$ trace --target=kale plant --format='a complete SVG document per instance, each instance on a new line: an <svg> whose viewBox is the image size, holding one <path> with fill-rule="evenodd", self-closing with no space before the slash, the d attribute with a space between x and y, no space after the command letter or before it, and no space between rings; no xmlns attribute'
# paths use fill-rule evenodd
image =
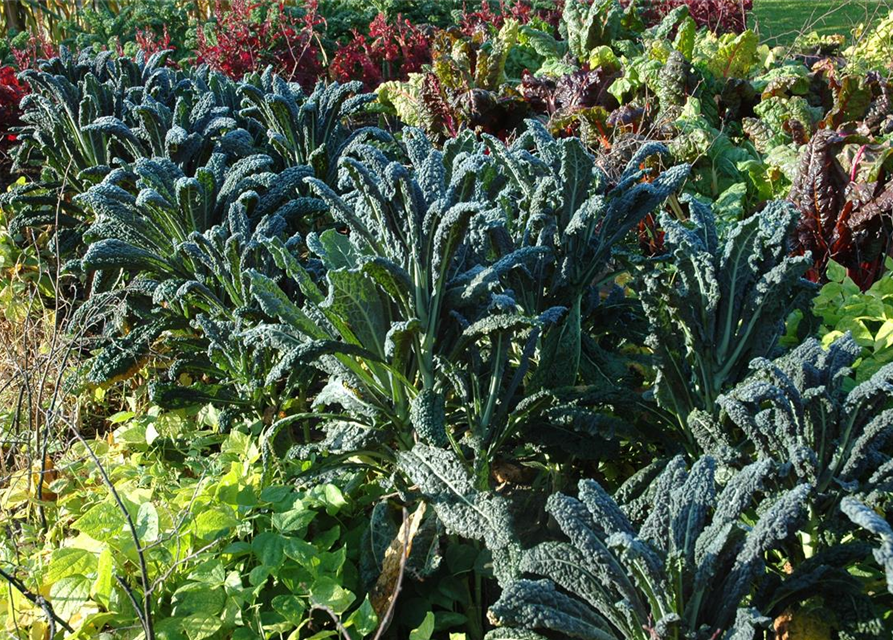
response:
<svg viewBox="0 0 893 640"><path fill-rule="evenodd" d="M519 579L508 586L490 610L490 618L500 625L520 630L561 632L572 637L596 640L695 638L749 638L770 620L748 605L750 593L766 571L765 553L783 544L799 525L811 487L805 483L761 503L756 498L775 470L767 461L754 463L731 477L724 487L717 489L715 459L703 456L688 472L682 458L674 458L650 487L647 496L652 509L637 527L629 517L639 509L617 502L594 480L580 481L578 499L555 493L548 499L547 510L567 537L567 541L547 541L522 552L518 568L520 572L540 579ZM491 638L517 637L499 630Z"/></svg>
<svg viewBox="0 0 893 640"><path fill-rule="evenodd" d="M236 384L241 393L226 392L179 393L167 388L163 404L170 405L175 396L181 405L187 398L263 408L265 401L275 403L275 385L266 381L274 360L271 345L248 331L263 318L250 291L249 268L280 278L282 274L265 245L272 238L280 238L295 253L301 242L300 235L290 237L289 230L306 225L307 220L324 209L322 202L307 195L303 179L312 174L308 167L296 167L277 174L266 171L273 161L265 155L252 155L226 167L220 154L219 162L199 169L191 178L170 160L137 160L132 172L119 168L78 199L95 219L86 235L88 245L80 267L87 272L95 271L93 296L81 313L107 305L110 299L119 300L114 321L106 330L112 339L94 361L88 379L98 385L125 375L144 362L157 339L166 331L170 343L159 355L174 364L172 372L210 376L211 382ZM121 340L114 339L128 323L141 326Z"/></svg>
<svg viewBox="0 0 893 640"><path fill-rule="evenodd" d="M272 67L268 67L263 74L249 74L238 87L243 100L239 116L245 119L250 130L255 131L268 147L267 151L276 161L276 166L280 169L296 166L312 166L315 177L332 184L337 174L339 158L353 143L368 139L387 141L390 137L382 130L371 126L352 130L346 120L359 117L366 106L376 98L373 94L357 93L363 87L361 82L323 84L321 81L310 95L306 95L298 83L290 83L273 73Z"/></svg>
<svg viewBox="0 0 893 640"><path fill-rule="evenodd" d="M774 355L785 329L784 322L791 311L806 303L811 287L802 277L810 265L807 257L790 257L788 241L796 219L793 211L782 202L772 203L758 214L735 224L721 238L712 210L694 199L688 199L693 224L686 225L667 216L661 219L670 256L666 263L646 274L641 295L651 328L649 343L655 354L658 370L655 391L658 404L673 413L683 428L689 449L695 446L687 420L694 409L715 413L719 394L746 376L748 365L753 358Z"/></svg>
<svg viewBox="0 0 893 640"><path fill-rule="evenodd" d="M488 139L486 146L467 133L437 150L419 130L404 130L403 141L408 168L371 145L356 145L341 158L339 193L319 179L308 179L348 235L332 230L306 237L316 262L284 260L280 264L301 288L305 301L303 309L292 303L268 277L254 274L256 296L267 313L293 329L295 347L282 355L286 361L316 364L330 377L325 389L316 399L316 405L337 407L325 445L336 452L345 443L392 443L398 450L411 448L416 440L450 447L473 466L479 483L486 484L490 458L512 437L535 427L535 434L583 455L598 457L611 449L605 444L615 428L626 428L613 412L610 399L622 403L619 393L609 394L595 382L575 385L585 344L580 327L583 296L598 298L591 281L609 264L612 246L643 216L660 203L684 177L685 167L667 172L650 183L638 183L644 174L632 167L615 188L607 191L591 157L576 140L556 141L534 122L525 136L510 148ZM326 273L322 283L313 280L311 264L320 264Z"/></svg>
<svg viewBox="0 0 893 640"><path fill-rule="evenodd" d="M850 637L878 637L883 612L890 604L878 599L867 581L854 579L853 566L869 575L870 546L854 535L854 529L842 512L853 518L856 503L865 503L879 509L887 508L893 483L891 453L893 429L893 364L881 369L868 380L850 390L849 375L860 350L848 334L824 349L816 339L809 339L788 354L772 361L757 358L751 365L753 372L745 381L719 397L720 419L695 411L689 422L701 447L733 464L755 459L776 461L782 472L778 482L789 487L808 482L815 490L805 504L808 516L798 539L789 542L786 552L791 571L788 577L774 576L756 600L764 612L773 616L811 601L833 613L832 625Z"/></svg>
<svg viewBox="0 0 893 640"><path fill-rule="evenodd" d="M846 335L824 349L819 341L811 338L786 355L772 361L760 357L751 363L752 375L716 400L722 415L717 421L702 413L692 422L699 444L708 452L730 461L743 457L771 458L790 467L791 482L807 482L814 485L818 494L872 496L890 490L893 470L890 454L893 437L893 365L888 365L848 392L846 382L852 371L850 367L861 352L851 336Z"/></svg>
<svg viewBox="0 0 893 640"><path fill-rule="evenodd" d="M540 638L536 631L563 633L569 637L599 640L638 638L745 638L770 621L747 604L766 571L765 553L783 545L798 528L811 487L807 482L770 497L778 466L765 459L736 472L722 487L718 487L715 459L704 456L688 471L682 457L674 458L640 495L617 502L596 481L581 480L578 500L557 492L549 497L546 508L567 539L542 542L524 550L515 530L508 499L492 492L478 490L450 453L420 445L400 457L400 468L410 477L449 530L484 542L493 554L494 570L504 590L490 610L490 620L502 627L487 638Z"/></svg>

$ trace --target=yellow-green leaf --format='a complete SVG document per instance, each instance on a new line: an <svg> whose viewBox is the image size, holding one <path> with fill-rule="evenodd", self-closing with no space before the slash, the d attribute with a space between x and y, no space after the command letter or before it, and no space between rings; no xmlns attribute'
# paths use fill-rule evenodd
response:
<svg viewBox="0 0 893 640"><path fill-rule="evenodd" d="M96 571L97 576L93 584L91 593L95 600L107 608L109 607L113 588L113 579L114 561L110 548L106 547L99 555L98 564Z"/></svg>
<svg viewBox="0 0 893 640"><path fill-rule="evenodd" d="M82 575L70 575L56 582L50 589L50 601L56 614L64 620L68 620L85 608L89 601L91 585L91 581Z"/></svg>
<svg viewBox="0 0 893 640"><path fill-rule="evenodd" d="M97 566L97 558L92 552L77 548L62 548L54 551L49 566L43 578L44 585L53 584L67 577L74 575L88 575L93 573Z"/></svg>

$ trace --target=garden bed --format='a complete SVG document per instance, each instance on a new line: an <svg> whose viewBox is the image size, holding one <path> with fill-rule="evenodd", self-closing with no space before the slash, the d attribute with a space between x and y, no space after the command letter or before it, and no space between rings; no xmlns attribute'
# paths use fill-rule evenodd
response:
<svg viewBox="0 0 893 640"><path fill-rule="evenodd" d="M545 0L474 4L388 2L373 9L351 2L165 2L104 4L75 15L66 7L6 6L7 49L0 98L4 190L0 210L0 636L15 638L450 640L776 640L889 638L893 627L893 95L893 15L874 2L842 6L812 31L786 36L786 20L812 25L792 2L777 16L770 0L640 2Z"/></svg>

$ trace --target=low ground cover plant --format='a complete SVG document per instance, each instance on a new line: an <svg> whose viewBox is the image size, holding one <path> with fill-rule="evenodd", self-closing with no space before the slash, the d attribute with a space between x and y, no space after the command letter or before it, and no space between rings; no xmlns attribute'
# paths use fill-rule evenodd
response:
<svg viewBox="0 0 893 640"><path fill-rule="evenodd" d="M651 3L567 0L449 5L243 2L99 8L85 22L60 27L51 51L36 48L0 75L11 185L0 198L0 499L0 632L13 638L547 640L560 638L670 640L871 639L893 632L891 495L893 474L891 85L879 55L887 22L857 42L804 37L788 49L770 48L745 26L749 3Z"/></svg>

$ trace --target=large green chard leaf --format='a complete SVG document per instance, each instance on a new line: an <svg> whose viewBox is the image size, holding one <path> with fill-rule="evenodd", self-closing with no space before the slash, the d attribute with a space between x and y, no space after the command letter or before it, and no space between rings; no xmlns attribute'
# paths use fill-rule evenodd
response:
<svg viewBox="0 0 893 640"><path fill-rule="evenodd" d="M595 47L602 45L610 45L622 32L623 9L617 0L596 0L590 4L579 0L570 0L564 4L560 27L562 35L567 42L570 52L581 62L588 61L590 53Z"/></svg>
<svg viewBox="0 0 893 640"><path fill-rule="evenodd" d="M729 33L720 35L716 35L709 31L702 31L695 45L694 62L711 73L717 78L747 78L758 61L758 54L757 49L759 42L757 35L752 30L747 30L739 34Z"/></svg>

